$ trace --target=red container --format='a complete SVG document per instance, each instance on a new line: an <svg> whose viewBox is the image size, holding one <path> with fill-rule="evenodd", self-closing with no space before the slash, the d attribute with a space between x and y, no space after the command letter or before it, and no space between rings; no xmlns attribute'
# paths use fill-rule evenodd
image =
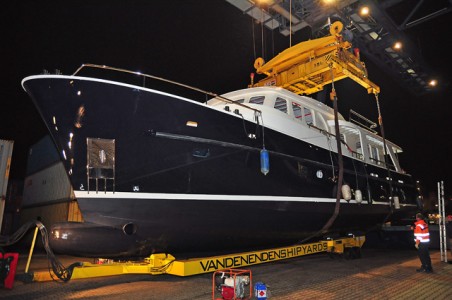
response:
<svg viewBox="0 0 452 300"><path fill-rule="evenodd" d="M5 259L5 260L11 257L12 257L12 259L9 264L9 272L4 281L4 287L8 289L12 289L13 287L16 271L18 260L19 254L17 253L8 253L4 254L0 253L0 259Z"/></svg>

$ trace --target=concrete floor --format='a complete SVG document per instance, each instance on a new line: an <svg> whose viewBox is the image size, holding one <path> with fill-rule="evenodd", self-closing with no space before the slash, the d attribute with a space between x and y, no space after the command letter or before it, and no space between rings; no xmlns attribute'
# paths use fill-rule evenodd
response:
<svg viewBox="0 0 452 300"><path fill-rule="evenodd" d="M264 282L268 287L270 299L415 299L452 299L452 265L440 261L440 252L432 249L431 254L434 270L434 274L416 273L416 268L420 266L415 249L368 249L364 248L360 259L347 260L341 257L331 258L324 253L244 268L251 270L253 282ZM170 275L126 275L103 277L92 279L76 279L65 283L54 281L25 283L17 279L12 290L0 289L0 298L15 299L104 299L188 299L212 299L212 273L187 277L178 277ZM44 254L34 254L29 271L38 271L47 267L47 260ZM17 272L19 276L24 273L27 257L26 253L20 256ZM65 266L73 262L90 260L64 256L57 256ZM220 294L216 293L214 299L219 298Z"/></svg>

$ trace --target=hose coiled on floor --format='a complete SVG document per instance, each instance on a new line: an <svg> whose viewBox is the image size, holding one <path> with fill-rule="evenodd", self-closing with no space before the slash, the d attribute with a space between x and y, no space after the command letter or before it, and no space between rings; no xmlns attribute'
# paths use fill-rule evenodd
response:
<svg viewBox="0 0 452 300"><path fill-rule="evenodd" d="M53 272L61 281L65 282L69 281L72 275L73 268L77 266L81 266L81 263L78 262L73 264L66 268L58 259L55 255L50 247L47 229L45 227L40 221L31 221L26 223L22 226L14 233L10 236L0 236L0 247L4 247L12 245L20 241L31 228L37 227L40 231L42 239L42 242L46 252L49 265L49 273L51 268Z"/></svg>

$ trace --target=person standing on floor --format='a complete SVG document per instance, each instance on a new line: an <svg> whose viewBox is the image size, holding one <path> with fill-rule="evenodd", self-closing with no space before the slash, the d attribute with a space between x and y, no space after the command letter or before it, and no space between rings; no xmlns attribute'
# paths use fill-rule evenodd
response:
<svg viewBox="0 0 452 300"><path fill-rule="evenodd" d="M414 234L415 246L418 250L418 254L421 262L421 267L415 271L419 272L432 273L433 271L431 264L431 260L429 252L430 237L428 225L424 220L423 215L419 212L416 216L416 220L414 230Z"/></svg>
<svg viewBox="0 0 452 300"><path fill-rule="evenodd" d="M446 219L446 234L448 241L448 245L452 256L452 215L448 215ZM452 264L452 257L451 260L448 261L449 264Z"/></svg>

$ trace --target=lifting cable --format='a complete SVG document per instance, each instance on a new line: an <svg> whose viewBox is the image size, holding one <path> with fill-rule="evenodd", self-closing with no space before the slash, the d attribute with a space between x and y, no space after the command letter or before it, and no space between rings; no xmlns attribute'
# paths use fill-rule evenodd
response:
<svg viewBox="0 0 452 300"><path fill-rule="evenodd" d="M336 219L339 213L340 207L341 194L343 179L344 168L343 167L343 158L342 154L340 134L338 116L338 112L337 97L334 85L334 77L332 65L331 63L330 65L331 74L332 78L332 90L330 94L330 98L333 102L334 116L335 130L336 140L338 159L338 175L336 195L336 199L335 208L333 213L329 219L319 231L304 239L298 242L297 244L301 244L319 235L327 232L332 225ZM334 179L334 173L333 176Z"/></svg>
<svg viewBox="0 0 452 300"><path fill-rule="evenodd" d="M256 43L255 32L254 21L252 17L251 19L252 27L252 31L253 47L254 61L255 61L257 57L255 56L257 55L256 52Z"/></svg>
<svg viewBox="0 0 452 300"><path fill-rule="evenodd" d="M326 135L327 142L328 146L329 154L331 163L332 171L332 178L334 178L335 174L335 170L333 158L332 154L333 150L332 149L331 140L329 135Z"/></svg>
<svg viewBox="0 0 452 300"><path fill-rule="evenodd" d="M289 9L289 44L291 48L292 46L292 0L290 0L289 3L290 8Z"/></svg>
<svg viewBox="0 0 452 300"><path fill-rule="evenodd" d="M385 165L388 175L389 186L390 192L389 190L390 200L390 210L383 222L384 223L388 220L389 216L393 213L393 188L391 175L388 162L387 160L388 154L387 150L385 134L384 131L383 120L380 107L378 93L374 93L377 107L378 117L378 122L380 126L380 133L382 137L383 144L384 150L384 161Z"/></svg>
<svg viewBox="0 0 452 300"><path fill-rule="evenodd" d="M332 225L336 219L339 213L340 207L341 193L342 189L341 189L343 181L343 161L341 139L339 127L337 97L334 85L334 76L332 66L330 63L330 67L332 79L332 90L330 96L330 98L333 102L334 116L335 130L337 150L338 160L338 176L336 196L336 202L334 212L330 218L325 224L321 230L322 233L326 232Z"/></svg>
<svg viewBox="0 0 452 300"><path fill-rule="evenodd" d="M355 174L356 186L356 190L359 190L358 174L358 172L357 172L354 159L350 160L352 161L352 163L354 170Z"/></svg>
<svg viewBox="0 0 452 300"><path fill-rule="evenodd" d="M264 11L265 10L261 9L261 43L262 57L265 61L265 56L264 39L264 19L263 21L264 15Z"/></svg>
<svg viewBox="0 0 452 300"><path fill-rule="evenodd" d="M260 116L262 124L261 129L262 127L262 139L263 149L265 149L265 127L263 119L263 116L261 111L257 112L255 112L256 116L257 124L257 128L259 125L259 116Z"/></svg>

